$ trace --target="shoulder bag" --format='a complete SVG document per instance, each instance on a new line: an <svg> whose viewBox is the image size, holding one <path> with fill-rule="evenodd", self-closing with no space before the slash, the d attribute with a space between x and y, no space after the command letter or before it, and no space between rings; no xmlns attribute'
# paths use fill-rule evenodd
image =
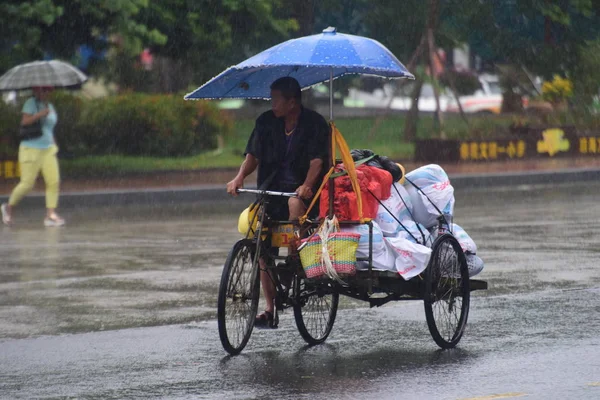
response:
<svg viewBox="0 0 600 400"><path fill-rule="evenodd" d="M41 118L31 124L27 125L20 125L19 136L19 140L27 140L39 138L43 135ZM39 111L37 105L37 101L35 101L36 106L36 110Z"/></svg>

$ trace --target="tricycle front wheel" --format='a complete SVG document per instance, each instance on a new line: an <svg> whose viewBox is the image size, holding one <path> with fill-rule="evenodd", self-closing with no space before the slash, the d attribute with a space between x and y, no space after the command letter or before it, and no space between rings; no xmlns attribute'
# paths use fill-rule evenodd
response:
<svg viewBox="0 0 600 400"><path fill-rule="evenodd" d="M260 287L258 261L254 259L255 244L249 239L242 239L235 244L229 254L224 267L221 279L218 298L218 329L221 342L225 350L232 355L239 354L247 344L253 329L258 307Z"/></svg>
<svg viewBox="0 0 600 400"><path fill-rule="evenodd" d="M437 238L433 246L431 257L425 273L425 283L424 304L427 323L431 334L435 342L443 349L456 347L462 336L467 323L470 301L469 275L466 259L461 247L457 240L451 234L445 234Z"/></svg>

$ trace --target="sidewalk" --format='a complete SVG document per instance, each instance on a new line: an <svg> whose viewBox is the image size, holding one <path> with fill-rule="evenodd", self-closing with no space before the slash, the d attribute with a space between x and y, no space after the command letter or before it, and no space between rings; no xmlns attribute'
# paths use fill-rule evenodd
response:
<svg viewBox="0 0 600 400"><path fill-rule="evenodd" d="M225 192L225 184L237 174L237 168L219 168L221 169L190 171L175 171L131 174L125 177L112 177L89 179L70 179L66 177L61 184L61 207L130 204L176 203L193 201L213 203L228 200L229 196ZM548 184L566 182L592 180L600 180L600 158L585 157L587 158L562 158L543 160L523 160L508 162L467 163L459 164L440 164L450 176L453 186L458 189L478 187L535 184ZM43 195L43 182L40 177L32 194L24 199L24 204L39 204L39 197ZM0 200L4 202L18 181L0 182ZM255 175L250 175L246 181L248 187L254 186L256 179ZM404 162L407 172L419 166L413 162Z"/></svg>

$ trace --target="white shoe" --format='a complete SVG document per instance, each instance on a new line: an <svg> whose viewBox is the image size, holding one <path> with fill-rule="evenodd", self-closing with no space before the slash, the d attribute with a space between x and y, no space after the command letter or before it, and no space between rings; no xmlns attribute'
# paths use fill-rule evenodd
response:
<svg viewBox="0 0 600 400"><path fill-rule="evenodd" d="M57 215L53 213L50 217L46 217L44 220L44 226L49 227L59 227L65 225L65 220Z"/></svg>
<svg viewBox="0 0 600 400"><path fill-rule="evenodd" d="M7 209L7 205L8 204L4 203L0 206L0 210L2 215L2 222L6 225L11 225L12 221L12 219Z"/></svg>

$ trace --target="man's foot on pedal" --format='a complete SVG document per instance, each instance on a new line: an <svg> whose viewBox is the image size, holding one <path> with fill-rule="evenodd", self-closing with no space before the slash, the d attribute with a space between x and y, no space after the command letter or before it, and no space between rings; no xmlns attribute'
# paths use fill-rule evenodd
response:
<svg viewBox="0 0 600 400"><path fill-rule="evenodd" d="M276 329L278 326L278 322L274 316L272 312L264 311L264 312L256 316L254 325L256 328L267 329Z"/></svg>

